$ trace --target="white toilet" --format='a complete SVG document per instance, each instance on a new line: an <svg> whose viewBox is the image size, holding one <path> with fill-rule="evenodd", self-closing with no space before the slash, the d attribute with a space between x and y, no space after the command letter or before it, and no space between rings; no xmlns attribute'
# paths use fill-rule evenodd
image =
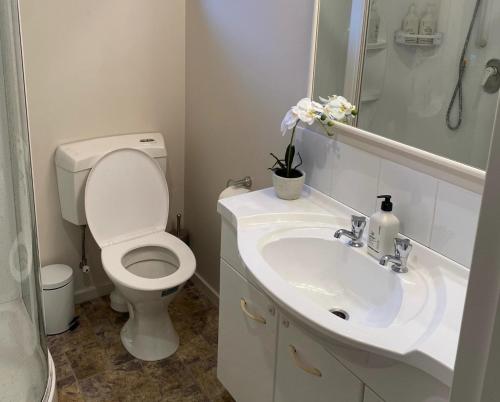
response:
<svg viewBox="0 0 500 402"><path fill-rule="evenodd" d="M137 358L151 361L166 358L175 352L179 343L178 335L174 329L167 310L168 305L195 271L195 257L189 248L180 240L165 232L169 208L168 186L161 167L148 150L140 145L149 142L145 147L155 148L153 142L160 143L159 149L163 146L163 138L146 134L133 139L139 145L131 147L130 136L125 136L122 148L117 137L112 137L113 146L93 147L81 142L79 156L92 151L100 154L96 161L91 157L92 168L85 181L84 207L88 226L102 250L101 258L105 272L127 302L130 318L121 330L121 339L126 349ZM79 198L71 194L81 181L65 177L78 172L64 172L60 162L65 159L56 155L61 203ZM72 143L73 150L78 143Z"/></svg>

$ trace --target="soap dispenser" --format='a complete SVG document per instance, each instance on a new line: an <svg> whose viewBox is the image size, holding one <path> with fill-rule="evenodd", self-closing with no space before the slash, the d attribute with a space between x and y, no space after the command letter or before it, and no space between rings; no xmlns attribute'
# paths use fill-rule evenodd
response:
<svg viewBox="0 0 500 402"><path fill-rule="evenodd" d="M408 14L404 17L402 25L402 31L407 34L414 35L418 35L419 31L419 27L420 19L417 13L417 9L415 3L412 3L409 9ZM411 38L411 37L404 40L408 43L416 43L418 38Z"/></svg>
<svg viewBox="0 0 500 402"><path fill-rule="evenodd" d="M392 254L394 251L394 240L399 233L400 223L398 219L392 212L393 208L393 204L391 201L392 195L379 195L377 199L384 199L381 205L381 209L372 215L369 222L368 241L368 253L378 260L386 255Z"/></svg>

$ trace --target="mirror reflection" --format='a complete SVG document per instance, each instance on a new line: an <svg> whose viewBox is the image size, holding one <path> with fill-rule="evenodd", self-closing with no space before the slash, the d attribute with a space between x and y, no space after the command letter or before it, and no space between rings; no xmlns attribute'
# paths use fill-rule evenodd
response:
<svg viewBox="0 0 500 402"><path fill-rule="evenodd" d="M332 94L343 94L346 78L346 74L349 38L349 30L352 2L351 0L324 0L320 2L320 10L318 18L318 27L314 81L314 99L318 101L320 97L326 98Z"/></svg>
<svg viewBox="0 0 500 402"><path fill-rule="evenodd" d="M421 0L396 2L389 0L371 0L367 9L364 50L362 70L358 104L359 112L357 127L378 135L469 165L482 169L486 167L500 84L500 42L491 39L500 36L500 2L492 0ZM344 68L325 68L328 48L322 41L327 42L327 18L333 25L332 16L324 16L328 7L335 7L339 9L347 3L339 0L322 0L320 10L315 85L315 96L323 94L323 89L335 81L337 93L341 93L342 86L338 81L345 77L345 70L356 68L348 62ZM331 40L333 52L337 56L339 43L343 43L346 50L354 39L343 31L343 35L333 32L338 38ZM335 57L338 64L345 60L341 57ZM349 88L349 83L344 81L344 88Z"/></svg>

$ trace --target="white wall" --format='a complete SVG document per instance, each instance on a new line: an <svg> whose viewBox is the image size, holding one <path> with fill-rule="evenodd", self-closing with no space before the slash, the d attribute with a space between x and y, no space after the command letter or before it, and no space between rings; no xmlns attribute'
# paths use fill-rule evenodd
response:
<svg viewBox="0 0 500 402"><path fill-rule="evenodd" d="M270 172L266 169L273 164L269 152L283 153L286 139L281 137L279 129L281 120L288 108L307 93L314 2L299 0L238 0L188 0L187 5L187 110L186 177L186 219L197 261L197 272L218 291L219 275L220 219L216 211L217 198L228 178L239 178L249 174L254 180L254 189L271 185Z"/></svg>
<svg viewBox="0 0 500 402"><path fill-rule="evenodd" d="M489 159L476 243L471 271L468 283L467 296L464 310L454 373L454 378L450 402L482 402L497 401L499 392L498 376L500 372L500 256L497 249L500 242L500 233L498 229L500 222L500 188L498 184L498 174L500 167L500 108L497 108L497 116Z"/></svg>
<svg viewBox="0 0 500 402"><path fill-rule="evenodd" d="M401 233L465 266L470 268L481 200L481 195L464 189L433 177L385 159L309 130L301 130L298 140L297 147L303 156L307 184L360 212L369 216L378 209L381 201L376 199L377 194L393 194L394 212L401 222Z"/></svg>
<svg viewBox="0 0 500 402"><path fill-rule="evenodd" d="M270 185L269 175L265 168L269 165L268 151L281 151L284 141L279 139L278 126L286 109L306 93L313 4L272 2L265 7L259 2L246 3L230 1L198 0L187 4L187 125L186 172L186 218L198 264L198 272L213 288L218 289L219 219L215 211L217 197L228 178L252 175L257 188ZM402 222L402 233L468 267L470 263L481 196L430 176L312 132L297 141L304 160L309 184L368 216L376 210L376 194L389 191L394 195L395 210Z"/></svg>
<svg viewBox="0 0 500 402"><path fill-rule="evenodd" d="M154 0L145 4L127 0L65 2L61 0L42 3L34 0L21 0L21 12L39 232L42 263L63 262L76 267L79 259L80 230L60 218L53 155L56 146L63 142L123 132L160 131L165 134L169 153L168 178L172 196L171 216L185 204L185 218L198 264L197 271L213 288L218 289L220 227L216 207L217 198L227 179L252 175L255 189L271 185L269 167L272 163L269 152L282 153L287 140L279 134L279 124L286 110L307 92L314 1L293 0L257 1L211 0L191 0L185 4L180 0L165 2ZM405 234L467 265L470 259L468 245L475 222L479 196L435 179L316 134L307 137L313 144L301 144L310 184L367 215L374 210L376 192L388 190L393 192ZM78 275L77 288L108 281L102 271L95 269L89 279ZM101 264L95 244L90 258L93 265ZM468 231L463 231L457 216L468 219ZM184 127L186 123L186 147L184 151ZM184 155L186 173L184 190Z"/></svg>
<svg viewBox="0 0 500 402"><path fill-rule="evenodd" d="M20 7L29 119L37 210L39 243L42 264L67 263L77 272L77 289L107 283L108 279L100 267L99 249L91 242L91 264L95 267L91 275L84 277L77 268L80 256L80 229L61 219L53 156L57 146L62 143L94 137L123 133L156 131L164 133L168 150L168 179L171 197L171 218L184 207L185 51L185 2L181 0L151 0L146 3L133 0L77 0L73 1L55 0L41 2L36 0L20 0Z"/></svg>

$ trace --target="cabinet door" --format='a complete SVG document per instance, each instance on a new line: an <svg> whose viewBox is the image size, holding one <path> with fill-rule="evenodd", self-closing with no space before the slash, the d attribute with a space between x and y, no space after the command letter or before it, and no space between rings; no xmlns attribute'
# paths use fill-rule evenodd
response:
<svg viewBox="0 0 500 402"><path fill-rule="evenodd" d="M362 402L363 396L363 384L320 345L301 329L282 316L279 329L278 349L275 392L275 402Z"/></svg>
<svg viewBox="0 0 500 402"><path fill-rule="evenodd" d="M221 260L221 278L219 310L218 377L224 386L238 402L271 402L273 397L277 330L276 310L270 299L259 291L226 263Z"/></svg>
<svg viewBox="0 0 500 402"><path fill-rule="evenodd" d="M365 389L363 402L385 402L369 388L365 386Z"/></svg>

